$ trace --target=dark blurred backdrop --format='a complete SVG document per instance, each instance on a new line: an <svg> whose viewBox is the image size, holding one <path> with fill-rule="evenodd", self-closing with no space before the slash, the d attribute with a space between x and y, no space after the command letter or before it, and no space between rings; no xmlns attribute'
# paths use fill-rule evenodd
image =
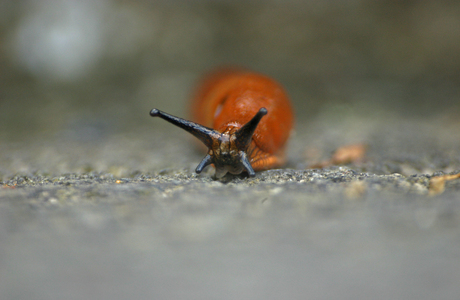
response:
<svg viewBox="0 0 460 300"><path fill-rule="evenodd" d="M68 136L78 139L90 139L114 132L132 132L151 126L152 122L148 115L149 109L156 107L182 116L186 115L188 97L194 84L202 73L217 65L226 64L241 65L272 76L285 85L296 106L299 125L326 107L337 106L338 117L349 109L367 113L383 110L402 117L444 114L454 120L459 113L460 79L460 1L335 0L235 1L65 0L0 0L0 139L5 140L21 140L33 136L53 137Z"/></svg>

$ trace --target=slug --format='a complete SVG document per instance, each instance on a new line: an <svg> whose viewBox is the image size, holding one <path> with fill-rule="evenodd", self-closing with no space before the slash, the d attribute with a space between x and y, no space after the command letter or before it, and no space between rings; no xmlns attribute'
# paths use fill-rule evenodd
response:
<svg viewBox="0 0 460 300"><path fill-rule="evenodd" d="M190 133L199 139L208 149L207 153L196 169L196 173L201 173L204 168L212 163L215 167L215 177L220 178L229 173L237 175L246 171L250 177L255 176L255 172L282 166L286 162L285 148L294 124L294 114L291 104L285 91L277 82L266 76L245 70L235 69L221 69L211 73L205 77L192 100L191 110L192 122L166 113L155 108L150 111L150 116L159 117Z"/></svg>

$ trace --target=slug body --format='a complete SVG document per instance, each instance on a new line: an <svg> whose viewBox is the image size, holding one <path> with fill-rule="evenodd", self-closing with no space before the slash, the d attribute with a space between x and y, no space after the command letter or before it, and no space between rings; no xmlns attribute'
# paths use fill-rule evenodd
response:
<svg viewBox="0 0 460 300"><path fill-rule="evenodd" d="M228 172L232 174L239 174L245 171L251 176L255 176L255 171L263 170L278 167L285 163L285 146L293 127L294 119L293 111L289 100L282 87L273 80L263 75L243 70L232 70L228 69L214 72L207 76L199 87L192 101L191 113L193 122L172 116L153 108L150 114L152 116L158 116L189 132L201 140L208 149L207 154L195 170L199 174L207 165L214 164L217 178L221 178Z"/></svg>

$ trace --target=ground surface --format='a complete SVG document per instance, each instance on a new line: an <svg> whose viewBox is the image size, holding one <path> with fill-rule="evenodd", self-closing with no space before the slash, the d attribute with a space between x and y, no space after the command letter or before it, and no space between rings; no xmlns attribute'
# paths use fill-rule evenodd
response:
<svg viewBox="0 0 460 300"><path fill-rule="evenodd" d="M3 299L242 299L453 299L460 293L460 180L447 181L445 193L429 196L429 181L432 176L460 171L459 134L454 124L438 119L406 119L388 116L366 117L331 113L299 124L290 144L288 168L257 173L255 178L235 177L217 181L212 179L212 168L198 176L192 171L202 156L192 145L186 134L152 118L152 128L84 142L61 137L50 140L29 139L26 143L3 143L1 152L3 187L0 191L0 289ZM333 166L323 169L309 169L308 165L328 158L333 150L347 142L365 142L369 147L364 161L344 166Z"/></svg>

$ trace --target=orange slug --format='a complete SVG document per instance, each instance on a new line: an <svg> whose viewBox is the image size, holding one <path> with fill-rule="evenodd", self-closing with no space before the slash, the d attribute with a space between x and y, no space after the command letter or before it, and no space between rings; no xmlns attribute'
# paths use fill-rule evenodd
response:
<svg viewBox="0 0 460 300"><path fill-rule="evenodd" d="M222 69L211 73L205 77L192 101L191 113L193 122L170 115L155 108L150 111L151 117L159 117L187 131L199 139L208 149L207 153L196 169L196 173L200 173L206 166L213 164L216 170L215 177L220 178L229 173L236 175L246 171L250 177L255 176L255 172L282 166L286 162L285 148L294 124L294 116L291 104L284 90L277 82L266 76L245 70L235 69Z"/></svg>

